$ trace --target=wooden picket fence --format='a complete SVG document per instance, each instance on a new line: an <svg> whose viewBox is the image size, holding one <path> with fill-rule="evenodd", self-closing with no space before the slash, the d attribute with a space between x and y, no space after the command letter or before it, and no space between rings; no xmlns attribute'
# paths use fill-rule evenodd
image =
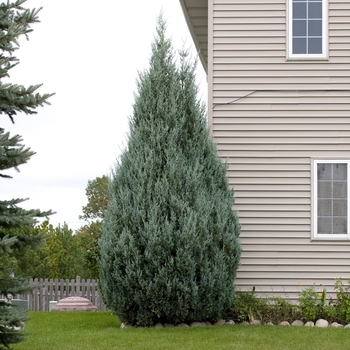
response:
<svg viewBox="0 0 350 350"><path fill-rule="evenodd" d="M107 309L103 301L100 293L98 289L98 281L88 279L86 280L78 277L74 280L52 279L30 279L29 282L34 288L31 293L13 295L14 299L28 300L29 311L49 311L50 301L58 301L61 299L72 296L80 296L89 299L93 305L97 307L98 311L106 311Z"/></svg>

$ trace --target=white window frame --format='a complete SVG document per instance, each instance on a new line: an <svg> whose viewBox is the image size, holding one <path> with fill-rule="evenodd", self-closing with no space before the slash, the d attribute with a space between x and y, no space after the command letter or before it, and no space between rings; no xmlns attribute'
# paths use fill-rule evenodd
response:
<svg viewBox="0 0 350 350"><path fill-rule="evenodd" d="M350 159L311 159L311 210L311 240L341 240L346 241L350 240L350 176ZM324 164L324 163L341 164L347 164L347 234L317 234L318 211L317 190L317 166L319 163Z"/></svg>
<svg viewBox="0 0 350 350"><path fill-rule="evenodd" d="M293 0L287 0L287 20L286 18L287 26L287 48L286 52L287 56L287 60L328 60L329 56L328 55L328 36L329 38L328 27L329 18L328 11L328 0L322 0L322 48L323 52L320 54L293 54L293 37L292 39L293 31Z"/></svg>

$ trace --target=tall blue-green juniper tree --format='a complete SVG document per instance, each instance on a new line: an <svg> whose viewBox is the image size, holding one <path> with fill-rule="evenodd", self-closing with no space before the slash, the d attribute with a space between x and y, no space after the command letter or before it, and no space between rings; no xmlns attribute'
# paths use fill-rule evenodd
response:
<svg viewBox="0 0 350 350"><path fill-rule="evenodd" d="M166 26L161 16L158 21L156 38L153 43L149 69L138 75L138 89L133 107L127 147L116 166L109 187L109 201L100 243L100 282L105 300L110 308L122 321L141 326L149 326L158 323L173 323L199 321L215 321L223 316L232 302L234 293L234 281L241 251L239 240L240 227L237 216L233 210L234 198L226 177L226 167L219 158L214 144L210 137L206 121L205 107L198 99L198 87L195 81L196 64L189 61L186 53L181 52L178 64L173 54L171 42L165 35Z"/></svg>

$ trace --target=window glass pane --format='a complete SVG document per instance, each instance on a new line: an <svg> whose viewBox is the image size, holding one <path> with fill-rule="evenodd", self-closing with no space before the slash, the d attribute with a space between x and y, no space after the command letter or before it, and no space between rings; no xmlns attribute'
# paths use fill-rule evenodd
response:
<svg viewBox="0 0 350 350"><path fill-rule="evenodd" d="M311 18L322 18L322 3L320 2L309 2L308 5L308 17Z"/></svg>
<svg viewBox="0 0 350 350"><path fill-rule="evenodd" d="M322 39L320 38L312 38L308 39L308 53L311 54L321 54L322 52Z"/></svg>
<svg viewBox="0 0 350 350"><path fill-rule="evenodd" d="M307 8L306 3L303 3L299 2L297 3L293 3L293 19L306 19L307 17Z"/></svg>
<svg viewBox="0 0 350 350"><path fill-rule="evenodd" d="M336 234L347 234L347 221L346 217L344 218L334 218L333 223L333 233Z"/></svg>
<svg viewBox="0 0 350 350"><path fill-rule="evenodd" d="M333 216L342 216L346 217L347 213L347 201L346 199L344 200L334 200L333 203ZM328 215L327 213L326 215Z"/></svg>
<svg viewBox="0 0 350 350"><path fill-rule="evenodd" d="M321 216L332 216L332 202L330 199L326 200L322 199L323 200L318 200L318 215Z"/></svg>
<svg viewBox="0 0 350 350"><path fill-rule="evenodd" d="M328 163L323 164L319 163L318 165L317 163L317 176L318 180L331 180L332 178L332 164L326 164Z"/></svg>
<svg viewBox="0 0 350 350"><path fill-rule="evenodd" d="M306 53L306 39L294 38L293 41L293 53L296 54L302 54Z"/></svg>
<svg viewBox="0 0 350 350"><path fill-rule="evenodd" d="M318 190L318 198L332 198L332 183L331 181L325 182L327 181L321 181L323 182L319 182L317 188L318 186L317 192Z"/></svg>
<svg viewBox="0 0 350 350"><path fill-rule="evenodd" d="M302 36L306 37L307 33L307 21L305 20L293 20L293 35L294 37L298 36Z"/></svg>
<svg viewBox="0 0 350 350"><path fill-rule="evenodd" d="M347 164L343 163L344 164L334 164L333 169L333 179L336 180L342 180L346 181L347 179Z"/></svg>
<svg viewBox="0 0 350 350"><path fill-rule="evenodd" d="M334 182L333 185L333 198L347 198L347 182Z"/></svg>
<svg viewBox="0 0 350 350"><path fill-rule="evenodd" d="M332 223L333 225L332 219L331 217L327 218L321 217L323 218L318 218L318 234L331 234L332 232Z"/></svg>
<svg viewBox="0 0 350 350"><path fill-rule="evenodd" d="M322 21L320 20L309 20L308 23L308 35L309 37L313 36L317 36L322 37Z"/></svg>

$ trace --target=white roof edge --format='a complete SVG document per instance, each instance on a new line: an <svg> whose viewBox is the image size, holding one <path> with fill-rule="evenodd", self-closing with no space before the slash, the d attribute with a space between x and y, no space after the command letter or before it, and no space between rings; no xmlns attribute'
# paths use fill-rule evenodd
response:
<svg viewBox="0 0 350 350"><path fill-rule="evenodd" d="M201 51L201 48L196 34L192 23L190 18L185 4L185 0L179 0L185 19L191 35L198 53L200 60L205 71L207 74L207 64Z"/></svg>

